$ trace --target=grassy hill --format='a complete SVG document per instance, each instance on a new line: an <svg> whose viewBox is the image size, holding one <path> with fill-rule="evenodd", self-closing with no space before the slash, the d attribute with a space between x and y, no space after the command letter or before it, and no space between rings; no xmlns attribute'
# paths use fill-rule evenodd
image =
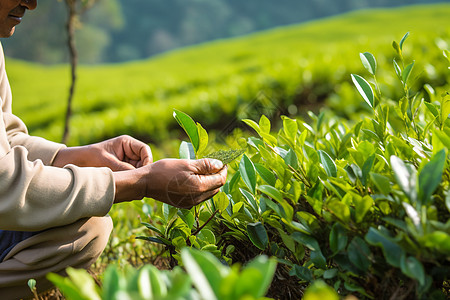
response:
<svg viewBox="0 0 450 300"><path fill-rule="evenodd" d="M170 130L176 127L172 115L173 108L187 112L206 127L221 130L235 118L251 117L255 114L254 103L275 107L279 113L296 115L320 103L325 103L334 109L340 109L348 115L360 109L360 102L350 83L350 73L363 73L358 53L368 51L378 57L380 70L393 78L392 63L394 52L390 45L393 40L399 40L406 32L410 32L409 42L404 51L416 59L416 70L424 70L421 76L436 81L435 87L448 85L449 74L440 47L448 48L450 41L449 21L450 8L448 4L413 6L387 10L383 9L360 11L299 25L280 28L234 39L216 41L167 53L147 60L120 64L85 66L80 67L72 121L70 145L85 144L120 134L130 134L149 142L161 145L161 141L174 136ZM7 68L14 95L13 111L28 124L31 133L57 141L61 139L63 122L69 83L69 66L45 66L7 59ZM417 81L417 88L421 88L422 81ZM434 62L424 66L421 61Z"/></svg>

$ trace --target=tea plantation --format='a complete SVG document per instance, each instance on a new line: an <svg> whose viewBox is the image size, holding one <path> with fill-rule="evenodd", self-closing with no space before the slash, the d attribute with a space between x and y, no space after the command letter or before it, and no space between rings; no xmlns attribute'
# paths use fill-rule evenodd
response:
<svg viewBox="0 0 450 300"><path fill-rule="evenodd" d="M362 11L298 26L287 27L231 40L218 41L169 53L145 61L103 66L85 66L81 69L70 141L72 145L88 143L123 133L131 134L154 145L155 157L172 156L183 158L203 157L218 149L244 150L228 164L229 180L218 195L191 210L179 209L149 199L117 206L111 212L116 226L110 244L96 267L103 286L99 289L85 271L68 269L69 278L50 277L69 298L81 299L260 299L267 297L278 299L337 299L353 295L360 299L445 299L450 297L450 192L449 150L450 146L450 53L449 3L396 9ZM9 60L7 65L15 97L14 110L29 125L31 133L55 140L60 139L67 86L65 75L68 71L64 66L47 67Z"/></svg>

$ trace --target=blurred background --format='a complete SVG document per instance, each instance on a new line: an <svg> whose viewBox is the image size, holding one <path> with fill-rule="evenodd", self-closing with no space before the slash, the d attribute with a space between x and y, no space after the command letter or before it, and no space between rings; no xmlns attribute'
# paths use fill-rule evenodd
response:
<svg viewBox="0 0 450 300"><path fill-rule="evenodd" d="M316 114L325 109L349 120L360 120L360 114L369 110L352 83L350 74L368 75L361 63L359 53L368 51L374 54L379 66L377 75L386 101L398 101L403 91L391 64L396 55L392 45L409 31L410 35L405 46L405 64L415 60L413 89L422 92L425 82L434 87L437 94L447 88L449 74L443 51L448 50L450 31L450 2L425 0L244 0L84 0L76 3L95 3L77 19L75 36L79 59L79 65L69 125L68 145L89 144L122 134L129 134L153 146L155 158L178 155L178 145L187 138L172 116L174 108L189 114L209 132L210 142L233 147L240 136L253 133L241 120L247 118L258 120L262 114L268 116L276 131L282 115L311 121L309 111ZM28 12L12 37L1 40L8 60L6 66L14 97L13 110L27 125L30 133L55 141L62 141L71 80L66 28L68 14L66 1L39 1L37 10Z"/></svg>
<svg viewBox="0 0 450 300"><path fill-rule="evenodd" d="M167 1L159 0L100 0L80 18L82 22L77 33L77 45L82 63L120 62L145 58L172 49L216 39L234 37L279 26L298 23L335 15L354 10L381 7L393 7L410 4L443 2L434 0L284 0L277 1L269 0L174 0ZM51 1L39 1L38 8L35 12L28 13L22 24L17 27L17 33L5 45L7 56L42 63L59 63L67 61L65 25L67 15L64 1L49 0Z"/></svg>

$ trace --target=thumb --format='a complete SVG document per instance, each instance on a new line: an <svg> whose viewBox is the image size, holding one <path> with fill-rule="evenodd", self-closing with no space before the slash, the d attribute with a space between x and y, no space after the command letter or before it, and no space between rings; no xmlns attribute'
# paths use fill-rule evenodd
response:
<svg viewBox="0 0 450 300"><path fill-rule="evenodd" d="M194 166L197 170L196 174L213 174L219 172L224 166L222 162L220 160L208 158L202 158L204 159L197 160L195 161Z"/></svg>

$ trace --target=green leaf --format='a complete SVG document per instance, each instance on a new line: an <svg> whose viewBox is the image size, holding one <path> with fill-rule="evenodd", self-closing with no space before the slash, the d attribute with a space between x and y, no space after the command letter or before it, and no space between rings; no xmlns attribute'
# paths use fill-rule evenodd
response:
<svg viewBox="0 0 450 300"><path fill-rule="evenodd" d="M263 226L261 222L257 222L255 223L251 223L247 224L247 232L252 243L258 248L262 250L265 250L269 242L267 233L264 226Z"/></svg>
<svg viewBox="0 0 450 300"><path fill-rule="evenodd" d="M407 32L402 38L399 44L400 51L401 50L403 49L403 44L408 36L409 36L409 32Z"/></svg>
<svg viewBox="0 0 450 300"><path fill-rule="evenodd" d="M195 220L193 213L190 210L186 209L179 209L177 213L183 221L189 227L187 228L192 228Z"/></svg>
<svg viewBox="0 0 450 300"><path fill-rule="evenodd" d="M266 185L262 185L258 187L258 190L272 198L278 202L281 206L283 210L284 214L281 215L289 221L289 222L292 221L293 215L293 208L283 197L280 191L274 187L272 186Z"/></svg>
<svg viewBox="0 0 450 300"><path fill-rule="evenodd" d="M228 150L219 150L217 151L204 156L206 158L211 158L216 159L222 161L223 165L228 164L237 158L244 153L245 153L245 149L232 149Z"/></svg>
<svg viewBox="0 0 450 300"><path fill-rule="evenodd" d="M191 143L190 143L183 141L182 141L180 145L179 151L179 155L180 159L192 159L192 160L196 159L196 156L195 151Z"/></svg>
<svg viewBox="0 0 450 300"><path fill-rule="evenodd" d="M411 165L407 165L399 158L395 156L391 156L390 160L392 169L394 173L397 182L402 190L410 199L413 204L417 201L417 177L416 170Z"/></svg>
<svg viewBox="0 0 450 300"><path fill-rule="evenodd" d="M219 210L220 213L224 212L229 205L230 205L230 201L227 196L224 192L219 192L213 199L216 209Z"/></svg>
<svg viewBox="0 0 450 300"><path fill-rule="evenodd" d="M36 280L34 279L29 279L27 283L30 290L33 291L35 290L36 286Z"/></svg>
<svg viewBox="0 0 450 300"><path fill-rule="evenodd" d="M197 127L194 121L190 116L185 113L178 110L174 109L173 115L176 120L183 129L184 129L188 136L196 152L199 148L199 136Z"/></svg>
<svg viewBox="0 0 450 300"><path fill-rule="evenodd" d="M81 293L78 288L69 278L65 277L63 277L54 273L50 273L46 276L49 281L50 281L61 291L63 295L69 299L74 300L85 300L90 298L85 298Z"/></svg>
<svg viewBox="0 0 450 300"><path fill-rule="evenodd" d="M263 114L260 118L259 122L260 134L264 133L268 134L270 133L271 125L270 120L264 115Z"/></svg>
<svg viewBox="0 0 450 300"><path fill-rule="evenodd" d="M154 231L162 236L164 236L164 233L153 225L149 223L143 222L140 223L145 226L149 229L153 231Z"/></svg>
<svg viewBox="0 0 450 300"><path fill-rule="evenodd" d="M365 237L365 240L370 244L374 246L378 246L382 248L383 253L388 263L395 267L400 267L401 260L405 253L403 249L393 241L391 237L386 235L379 230L375 229L376 228L371 227Z"/></svg>
<svg viewBox="0 0 450 300"><path fill-rule="evenodd" d="M450 236L448 233L441 231L434 231L433 233L429 234L424 238L425 242L425 246L430 248L433 249L437 249L438 251L447 255L450 253Z"/></svg>
<svg viewBox="0 0 450 300"><path fill-rule="evenodd" d="M294 276L296 276L301 279L305 281L312 282L314 279L312 272L310 269L302 266L296 265L294 265L292 269L289 271L289 275Z"/></svg>
<svg viewBox="0 0 450 300"><path fill-rule="evenodd" d="M370 85L364 78L360 76L355 74L351 74L352 80L356 87L358 91L363 98L370 106L370 107L374 108L374 94L372 89Z"/></svg>
<svg viewBox="0 0 450 300"><path fill-rule="evenodd" d="M350 222L351 220L350 214L350 210L348 206L337 199L331 199L327 204L328 210L332 213L343 222L346 223Z"/></svg>
<svg viewBox="0 0 450 300"><path fill-rule="evenodd" d="M202 127L200 123L198 123L196 124L199 138L199 144L197 152L197 157L202 157L203 153L207 147L208 143L208 139L209 139L207 131Z"/></svg>
<svg viewBox="0 0 450 300"><path fill-rule="evenodd" d="M405 67L405 68L401 74L402 82L403 80L404 84L406 84L411 72L414 65L414 60L412 63Z"/></svg>
<svg viewBox="0 0 450 300"><path fill-rule="evenodd" d="M329 238L330 248L332 251L334 255L343 250L347 246L348 238L347 234L344 228L339 223L335 223L332 227Z"/></svg>
<svg viewBox="0 0 450 300"><path fill-rule="evenodd" d="M78 290L79 295L84 299L95 300L100 300L101 298L99 294L99 290L93 279L86 270L82 269L76 269L69 267L66 271L70 279L74 285Z"/></svg>
<svg viewBox="0 0 450 300"><path fill-rule="evenodd" d="M323 255L320 249L319 250L313 251L310 252L310 259L314 264L317 268L324 269L326 269L326 259Z"/></svg>
<svg viewBox="0 0 450 300"><path fill-rule="evenodd" d="M320 251L320 247L319 244L316 239L312 237L301 232L294 232L291 236L294 240L310 249L310 250L315 251Z"/></svg>
<svg viewBox="0 0 450 300"><path fill-rule="evenodd" d="M285 116L282 116L283 124L283 130L287 138L295 144L297 134L298 130L298 126L297 121L289 118Z"/></svg>
<svg viewBox="0 0 450 300"><path fill-rule="evenodd" d="M318 152L320 159L320 161L327 174L327 176L332 177L336 177L337 175L337 168L334 162L329 155L325 152L321 150L316 151Z"/></svg>
<svg viewBox="0 0 450 300"><path fill-rule="evenodd" d="M400 67L394 58L393 63L394 69L399 79L403 78L402 77L402 71Z"/></svg>
<svg viewBox="0 0 450 300"><path fill-rule="evenodd" d="M257 299L264 296L269 288L275 273L277 264L275 259L271 258L270 260L266 255L261 255L252 260L245 266L243 271L253 269L257 270L262 276L261 280L255 282L252 277L251 281L253 282L255 293L252 295Z"/></svg>
<svg viewBox="0 0 450 300"><path fill-rule="evenodd" d="M385 195L388 195L391 191L390 181L389 178L383 175L376 173L370 173L370 176L371 180L375 185L380 192Z"/></svg>
<svg viewBox="0 0 450 300"><path fill-rule="evenodd" d="M351 263L363 272L367 272L370 265L370 258L371 253L369 247L366 242L362 239L357 236L352 239L347 249L348 253L348 257Z"/></svg>
<svg viewBox="0 0 450 300"><path fill-rule="evenodd" d="M263 165L258 163L255 163L254 165L256 169L257 172L266 183L272 186L275 186L276 180L276 178L274 174L268 169Z"/></svg>
<svg viewBox="0 0 450 300"><path fill-rule="evenodd" d="M191 248L183 248L181 251L181 258L187 272L190 276L193 283L199 293L203 299L217 300L223 280L230 271L224 266L209 252L196 250Z"/></svg>
<svg viewBox="0 0 450 300"><path fill-rule="evenodd" d="M368 195L367 195L363 197L357 196L359 197L353 197L353 201L355 206L355 212L356 222L358 223L362 222L366 214L370 209L374 203L372 198Z"/></svg>
<svg viewBox="0 0 450 300"><path fill-rule="evenodd" d="M398 55L401 55L401 49L399 45L396 41L393 41L392 45L395 51L396 51Z"/></svg>
<svg viewBox="0 0 450 300"><path fill-rule="evenodd" d="M241 193L255 212L258 212L258 206L256 201L253 195L249 192L244 189L240 188L239 189Z"/></svg>
<svg viewBox="0 0 450 300"><path fill-rule="evenodd" d="M254 195L256 192L256 171L252 161L244 154L240 162L239 168L241 176L241 177L246 185Z"/></svg>
<svg viewBox="0 0 450 300"><path fill-rule="evenodd" d="M371 53L367 52L363 53L360 53L360 56L362 63L368 72L375 76L377 66L375 58Z"/></svg>
<svg viewBox="0 0 450 300"><path fill-rule="evenodd" d="M167 287L165 282L162 277L160 272L155 266L151 265L144 265L139 271L137 278L137 284L139 291L140 296L144 299L161 298L167 296Z"/></svg>
<svg viewBox="0 0 450 300"><path fill-rule="evenodd" d="M262 185L258 187L258 191L259 190L262 192L275 200L280 203L284 201L283 197L280 191L274 187L272 186L266 185Z"/></svg>
<svg viewBox="0 0 450 300"><path fill-rule="evenodd" d="M406 258L406 256L404 256L401 261L401 269L403 273L409 277L418 281L421 286L425 285L425 271L423 266L421 262L414 257L410 256Z"/></svg>
<svg viewBox="0 0 450 300"><path fill-rule="evenodd" d="M291 149L289 149L289 150L286 155L285 154L284 160L286 164L286 165L290 166L295 169L299 168L298 167L298 160L297 156L293 150Z"/></svg>
<svg viewBox="0 0 450 300"><path fill-rule="evenodd" d="M365 187L367 183L367 179L372 168L374 164L375 158L375 154L372 154L364 163L362 169L361 168L362 174L361 182Z"/></svg>
<svg viewBox="0 0 450 300"><path fill-rule="evenodd" d="M423 168L420 172L419 177L419 200L422 204L426 204L430 198L433 193L441 182L442 176L446 161L446 153L445 149L443 149L437 153L432 158Z"/></svg>
<svg viewBox="0 0 450 300"><path fill-rule="evenodd" d="M302 299L305 300L339 300L339 296L335 290L331 287L321 280L316 280L312 285L307 288L304 294Z"/></svg>
<svg viewBox="0 0 450 300"><path fill-rule="evenodd" d="M242 121L246 124L252 128L259 134L260 134L261 130L259 126L255 121L248 119L243 119Z"/></svg>

